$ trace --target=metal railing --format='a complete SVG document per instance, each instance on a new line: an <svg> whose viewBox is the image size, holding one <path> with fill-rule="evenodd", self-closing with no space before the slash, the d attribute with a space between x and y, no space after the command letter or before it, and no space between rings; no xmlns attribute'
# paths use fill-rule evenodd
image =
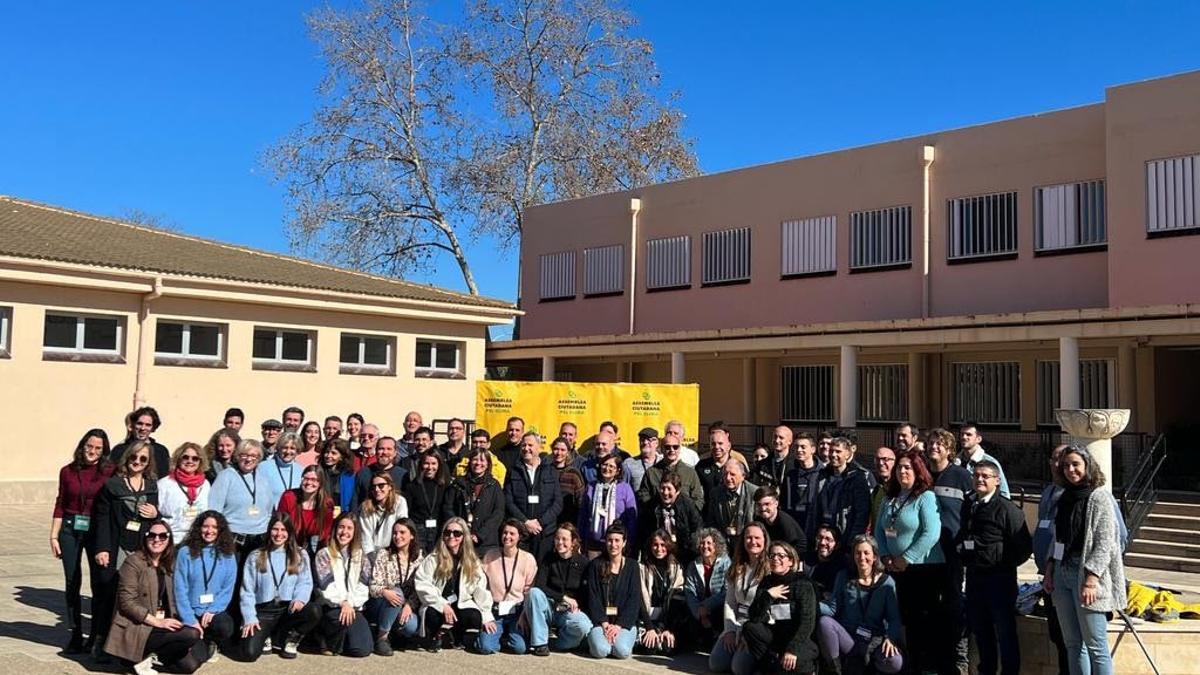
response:
<svg viewBox="0 0 1200 675"><path fill-rule="evenodd" d="M1158 499L1158 476L1167 456L1166 434L1160 434L1154 442L1149 453L1145 454L1122 491L1121 498L1122 506L1130 539L1134 539Z"/></svg>

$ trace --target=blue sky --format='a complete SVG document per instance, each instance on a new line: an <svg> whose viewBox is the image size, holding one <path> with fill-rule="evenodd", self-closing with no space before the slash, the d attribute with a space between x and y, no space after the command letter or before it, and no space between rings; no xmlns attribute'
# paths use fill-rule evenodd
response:
<svg viewBox="0 0 1200 675"><path fill-rule="evenodd" d="M737 2L632 0L641 34L653 41L665 84L682 92L682 104L703 170L717 171L1102 100L1106 86L1200 68L1194 32L1200 23L1200 2L981 3ZM318 2L73 3L48 1L7 4L0 27L0 193L113 216L136 210L158 215L184 232L286 253L282 192L258 166L262 150L311 116L323 67L305 33L303 15ZM515 255L496 260L491 241L473 246L475 272L485 295L515 299ZM449 260L438 273L413 280L463 288Z"/></svg>

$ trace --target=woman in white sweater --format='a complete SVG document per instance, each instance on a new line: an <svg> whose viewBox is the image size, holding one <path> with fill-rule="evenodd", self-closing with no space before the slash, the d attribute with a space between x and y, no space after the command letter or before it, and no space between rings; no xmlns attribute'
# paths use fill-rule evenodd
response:
<svg viewBox="0 0 1200 675"><path fill-rule="evenodd" d="M495 633L498 629L492 613L493 598L482 563L477 556L469 535L470 529L463 517L451 517L442 527L440 539L433 552L422 561L415 575L415 588L422 607L422 628L428 650L437 652L444 644L457 643L476 653L480 652L480 632Z"/></svg>
<svg viewBox="0 0 1200 675"><path fill-rule="evenodd" d="M197 516L208 509L211 486L205 475L208 468L207 456L198 444L187 441L174 451L171 461L172 471L158 480L158 507L161 518L168 524L173 533L173 543L178 547L191 528L192 523Z"/></svg>
<svg viewBox="0 0 1200 675"><path fill-rule="evenodd" d="M324 643L326 652L354 657L365 657L372 653L374 643L368 622L362 611L369 595L370 570L368 560L363 550L359 529L352 515L343 513L334 521L333 534L329 545L319 550L314 561L322 615L317 631Z"/></svg>
<svg viewBox="0 0 1200 675"><path fill-rule="evenodd" d="M370 477L368 497L359 506L358 524L361 532L362 549L368 554L388 547L392 537L392 528L396 521L408 517L408 508L406 498L398 492L390 472L382 471Z"/></svg>

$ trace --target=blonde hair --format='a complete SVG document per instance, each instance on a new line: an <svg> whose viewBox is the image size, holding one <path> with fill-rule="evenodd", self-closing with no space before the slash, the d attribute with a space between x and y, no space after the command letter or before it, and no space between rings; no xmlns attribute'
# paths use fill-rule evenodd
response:
<svg viewBox="0 0 1200 675"><path fill-rule="evenodd" d="M191 442L185 442L178 447L172 455L171 462L172 469L178 468L183 454L188 450L192 450L196 452L199 457L199 466L197 473L203 474L209 470L209 455L197 443Z"/></svg>
<svg viewBox="0 0 1200 675"><path fill-rule="evenodd" d="M455 516L448 519L441 529L441 536L435 546L434 553L436 564L434 577L439 583L443 583L449 579L455 565L454 557L446 546L444 534L451 525L457 525L463 533L459 557L462 569L462 574L467 578L475 578L480 572L480 562L475 552L471 536L471 530L463 518Z"/></svg>

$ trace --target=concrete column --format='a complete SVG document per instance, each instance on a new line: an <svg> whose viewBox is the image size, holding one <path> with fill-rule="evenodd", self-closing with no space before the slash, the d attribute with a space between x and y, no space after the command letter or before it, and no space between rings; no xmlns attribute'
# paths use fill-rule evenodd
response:
<svg viewBox="0 0 1200 675"><path fill-rule="evenodd" d="M628 369L626 361L617 361L615 364L615 369L614 382L619 383L628 381L627 378L627 371Z"/></svg>
<svg viewBox="0 0 1200 675"><path fill-rule="evenodd" d="M685 360L683 352L671 352L671 383L676 384L683 384L686 380Z"/></svg>
<svg viewBox="0 0 1200 675"><path fill-rule="evenodd" d="M742 423L749 424L756 423L755 416L757 405L756 358L750 357L742 360Z"/></svg>
<svg viewBox="0 0 1200 675"><path fill-rule="evenodd" d="M1063 430L1071 435L1073 444L1084 445L1098 464L1108 480L1112 482L1112 438L1122 432L1129 422L1130 411L1126 409L1069 409L1061 408L1056 411L1056 416Z"/></svg>
<svg viewBox="0 0 1200 675"><path fill-rule="evenodd" d="M1059 346L1060 408L1073 409L1079 408L1081 403L1080 362L1078 337L1059 337Z"/></svg>
<svg viewBox="0 0 1200 675"><path fill-rule="evenodd" d="M847 428L852 428L857 425L858 409L858 382L857 359L858 347L851 345L844 345L840 346L839 390L840 398L839 402L838 421L840 427Z"/></svg>
<svg viewBox="0 0 1200 675"><path fill-rule="evenodd" d="M542 356L542 370L541 381L546 382L550 382L555 381L555 373L556 359L552 356Z"/></svg>

